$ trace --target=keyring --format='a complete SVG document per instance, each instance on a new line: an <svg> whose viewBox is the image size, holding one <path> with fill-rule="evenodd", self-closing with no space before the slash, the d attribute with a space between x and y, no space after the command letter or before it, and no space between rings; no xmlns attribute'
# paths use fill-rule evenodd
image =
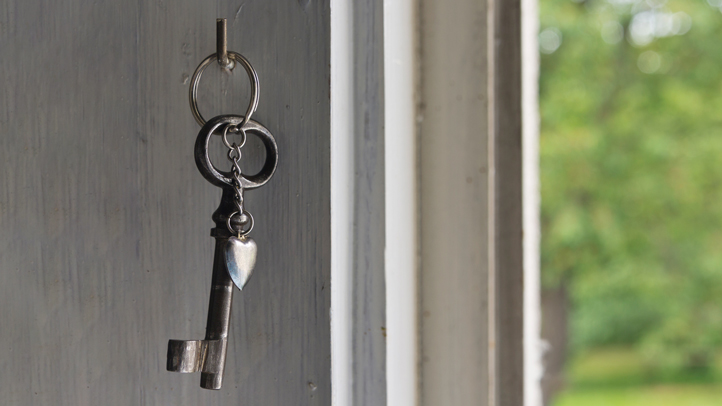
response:
<svg viewBox="0 0 722 406"><path fill-rule="evenodd" d="M259 80L256 72L247 59L241 55L232 51L227 52L229 59L239 63L243 66L247 73L251 83L251 100L242 121L237 127L243 127L249 122L258 105L259 99L258 95L259 89ZM213 62L217 61L217 53L214 53L202 61L196 69L193 75L189 91L189 100L192 113L196 121L201 127L205 125L206 121L200 113L197 102L197 96L198 88L202 74L207 67Z"/></svg>

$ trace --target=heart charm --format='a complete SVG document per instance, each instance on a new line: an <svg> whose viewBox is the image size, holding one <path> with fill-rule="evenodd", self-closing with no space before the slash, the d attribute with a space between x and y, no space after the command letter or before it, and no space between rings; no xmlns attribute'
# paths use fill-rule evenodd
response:
<svg viewBox="0 0 722 406"><path fill-rule="evenodd" d="M245 236L240 238L234 237L230 237L227 241L224 248L224 256L226 267L231 278L236 286L241 290L247 282L252 274L255 265L257 254L257 246L254 240Z"/></svg>

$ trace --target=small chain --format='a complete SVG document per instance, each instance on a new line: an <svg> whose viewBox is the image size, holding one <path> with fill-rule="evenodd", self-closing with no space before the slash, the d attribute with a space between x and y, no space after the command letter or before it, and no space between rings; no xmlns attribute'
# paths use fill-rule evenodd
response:
<svg viewBox="0 0 722 406"><path fill-rule="evenodd" d="M235 202L238 210L241 214L244 210L244 190L241 181L241 176L242 174L240 166L241 151L239 145L238 147L235 143L232 145L234 149L230 149L228 153L228 158L232 163L233 186L235 190Z"/></svg>
<svg viewBox="0 0 722 406"><path fill-rule="evenodd" d="M231 172L232 170L233 183L232 187L234 188L235 192L234 200L237 210L229 216L227 223L227 228L231 234L236 234L239 238L243 235L247 235L251 230L253 226L252 216L244 209L244 189L242 183L242 171L240 165L241 155L241 149L245 143L246 139L245 131L236 126L228 125L223 132L223 142L229 149L227 156L232 165ZM242 139L240 145L228 143L227 136L228 131L242 134ZM237 230L234 230L231 224L231 218L236 215L240 215L241 219L246 218L246 221L239 226ZM243 229L244 224L250 222L250 226L245 232Z"/></svg>

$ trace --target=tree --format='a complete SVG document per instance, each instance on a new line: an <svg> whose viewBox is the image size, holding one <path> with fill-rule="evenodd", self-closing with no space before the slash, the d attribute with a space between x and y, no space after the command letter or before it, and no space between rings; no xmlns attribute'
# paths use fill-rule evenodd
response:
<svg viewBox="0 0 722 406"><path fill-rule="evenodd" d="M540 45L542 50L540 83L542 215L542 276L545 287L566 286L571 295L571 342L575 350L610 344L635 345L653 367L680 368L707 368L722 336L722 113L722 25L721 0L645 0L593 0L578 2L567 0L542 0Z"/></svg>

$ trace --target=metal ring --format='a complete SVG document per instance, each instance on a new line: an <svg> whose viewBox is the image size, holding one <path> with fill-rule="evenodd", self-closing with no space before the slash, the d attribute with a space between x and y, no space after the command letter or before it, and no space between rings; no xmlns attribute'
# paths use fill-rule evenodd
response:
<svg viewBox="0 0 722 406"><path fill-rule="evenodd" d="M231 150L238 148L242 148L245 144L247 138L245 130L240 127L228 125L223 129L222 139L225 146ZM239 145L233 144L232 146L228 141L227 136L228 130L232 127L236 128L236 132L242 134L242 139Z"/></svg>
<svg viewBox="0 0 722 406"><path fill-rule="evenodd" d="M234 216L239 215L239 211L235 211L229 215L226 221L227 228L231 234L235 234L241 236L245 236L249 234L252 230L254 226L254 219L250 212L243 210L242 214L245 214L249 219L248 223L249 225L248 229L244 231L242 227L238 230L234 230L231 224L231 220Z"/></svg>
<svg viewBox="0 0 722 406"><path fill-rule="evenodd" d="M200 131L196 140L194 152L196 164L199 170L206 180L219 187L234 187L234 180L232 172L219 171L212 163L209 154L209 143L213 134L223 126L238 125L245 119L241 116L229 115L223 115L211 118ZM254 175L241 174L241 186L247 190L257 188L267 183L275 172L278 162L278 147L274 138L268 129L254 120L250 120L247 124L243 126L243 130L257 135L264 145L266 152L266 160L260 172Z"/></svg>
<svg viewBox="0 0 722 406"><path fill-rule="evenodd" d="M251 84L251 99L243 120L239 127L242 127L250 121L252 115L257 108L259 100L259 82L257 74L255 70L246 58L236 52L228 51L228 57L232 60L240 63L246 71L249 77ZM214 53L202 61L196 69L192 77L189 93L189 100L192 114L199 125L204 126L206 121L201 114L198 108L197 101L197 96L198 88L203 71L211 64L217 60L217 54Z"/></svg>

